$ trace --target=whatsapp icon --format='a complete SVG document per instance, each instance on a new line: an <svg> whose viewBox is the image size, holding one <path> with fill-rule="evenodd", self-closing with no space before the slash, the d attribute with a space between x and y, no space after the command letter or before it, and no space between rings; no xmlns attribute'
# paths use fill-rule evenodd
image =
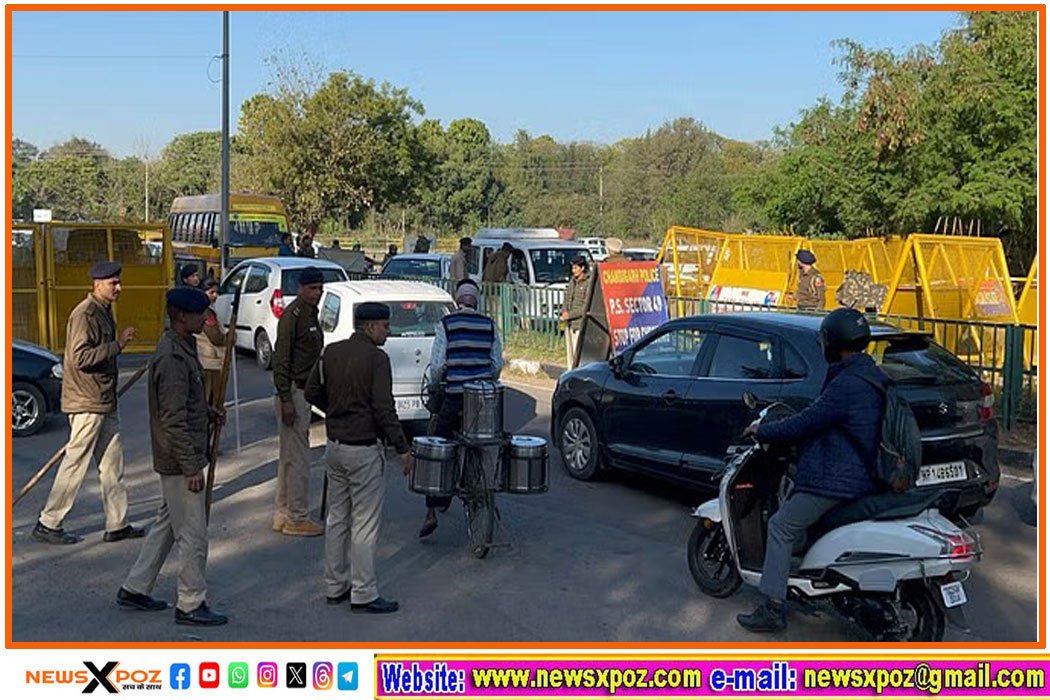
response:
<svg viewBox="0 0 1050 700"><path fill-rule="evenodd" d="M249 668L247 663L243 662L231 662L228 668L228 684L230 688L245 688L248 686L249 674Z"/></svg>

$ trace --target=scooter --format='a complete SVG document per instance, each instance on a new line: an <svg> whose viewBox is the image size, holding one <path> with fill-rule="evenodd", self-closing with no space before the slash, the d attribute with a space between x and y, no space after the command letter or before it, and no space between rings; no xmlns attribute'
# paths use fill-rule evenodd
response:
<svg viewBox="0 0 1050 700"><path fill-rule="evenodd" d="M963 584L981 553L979 537L968 525L962 530L938 512L955 494L949 490L877 494L846 503L829 511L808 533L807 542L795 550L788 585L788 600L808 614L830 609L866 631L875 641L942 641L946 623L968 630L962 610L967 601ZM698 506L692 514L698 519L688 543L688 567L698 586L707 594L721 599L732 595L743 582L758 586L765 554L767 523L790 492L791 450L751 443L730 447L718 497ZM784 419L795 412L784 403L771 403L758 412L758 422ZM758 406L757 399L747 391L743 401L754 411Z"/></svg>

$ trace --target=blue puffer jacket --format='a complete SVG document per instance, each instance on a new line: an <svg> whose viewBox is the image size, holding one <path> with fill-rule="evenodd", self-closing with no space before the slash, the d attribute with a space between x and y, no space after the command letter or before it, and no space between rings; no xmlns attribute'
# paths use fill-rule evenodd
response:
<svg viewBox="0 0 1050 700"><path fill-rule="evenodd" d="M857 354L829 367L822 391L814 403L798 414L787 419L759 426L757 437L762 442L799 444L799 457L794 483L797 491L847 499L854 499L876 492L877 488L871 477L876 462L885 397L860 376L864 374L885 388L889 381L868 354Z"/></svg>

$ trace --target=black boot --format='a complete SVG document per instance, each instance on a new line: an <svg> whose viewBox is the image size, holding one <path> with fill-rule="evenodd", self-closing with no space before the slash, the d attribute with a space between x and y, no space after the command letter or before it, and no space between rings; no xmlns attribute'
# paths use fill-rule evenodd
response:
<svg viewBox="0 0 1050 700"><path fill-rule="evenodd" d="M55 529L44 526L38 521L31 534L34 539L54 545L69 545L74 544L80 541L78 537L59 528Z"/></svg>
<svg viewBox="0 0 1050 700"><path fill-rule="evenodd" d="M759 633L779 632L786 629L786 616L783 602L778 602L768 598L758 606L754 612L748 615L742 614L737 615L737 620L740 625L749 631Z"/></svg>

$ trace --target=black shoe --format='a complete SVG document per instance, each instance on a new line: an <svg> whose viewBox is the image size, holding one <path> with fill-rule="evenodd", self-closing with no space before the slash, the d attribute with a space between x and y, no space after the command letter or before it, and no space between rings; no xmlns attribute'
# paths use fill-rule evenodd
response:
<svg viewBox="0 0 1050 700"><path fill-rule="evenodd" d="M326 596L326 601L328 605L338 605L350 600L351 596L351 588L346 588L348 589L339 595L334 597Z"/></svg>
<svg viewBox="0 0 1050 700"><path fill-rule="evenodd" d="M79 538L73 534L65 532L62 528L55 529L44 526L38 521L31 534L34 539L50 544L59 545L70 545L79 542Z"/></svg>
<svg viewBox="0 0 1050 700"><path fill-rule="evenodd" d="M434 520L426 519L418 534L418 538L425 538L432 534L438 528L438 522L435 516Z"/></svg>
<svg viewBox="0 0 1050 700"><path fill-rule="evenodd" d="M213 613L208 607L206 603L202 603L198 608L191 612L184 612L176 607L175 612L175 620L176 624L185 625L208 626L217 626L226 624L228 620L227 616L221 614Z"/></svg>
<svg viewBox="0 0 1050 700"><path fill-rule="evenodd" d="M783 603L776 603L768 599L757 607L755 611L749 615L741 614L737 615L737 620L740 625L751 632L762 633L779 632L786 629L786 615Z"/></svg>
<svg viewBox="0 0 1050 700"><path fill-rule="evenodd" d="M369 603L365 604L351 604L351 613L384 614L396 612L399 608L398 602L384 599L380 597Z"/></svg>
<svg viewBox="0 0 1050 700"><path fill-rule="evenodd" d="M168 603L164 601L155 599L147 595L129 591L121 586L116 597L117 604L123 607L132 608L145 611L158 611L167 609Z"/></svg>
<svg viewBox="0 0 1050 700"><path fill-rule="evenodd" d="M104 542L115 542L127 539L143 538L147 531L143 528L137 528L129 524L118 530L105 532L103 538Z"/></svg>

